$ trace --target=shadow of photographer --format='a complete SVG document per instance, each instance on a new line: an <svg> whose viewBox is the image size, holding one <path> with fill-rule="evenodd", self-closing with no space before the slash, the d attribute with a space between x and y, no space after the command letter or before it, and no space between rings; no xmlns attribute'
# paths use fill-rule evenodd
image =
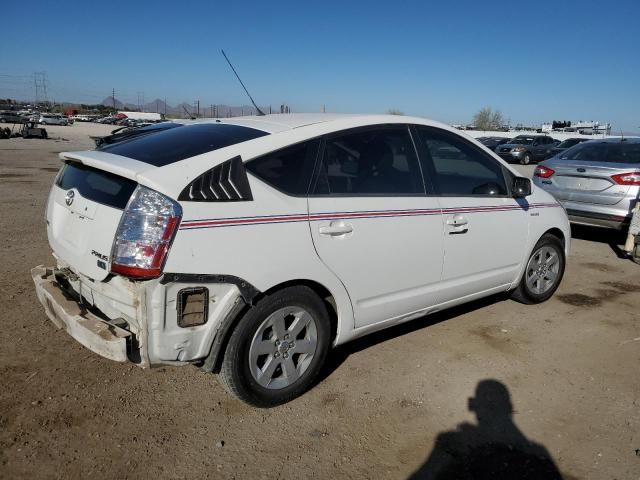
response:
<svg viewBox="0 0 640 480"><path fill-rule="evenodd" d="M478 382L475 392L475 396L468 401L468 407L476 416L478 424L463 423L454 430L439 434L434 447L426 462L409 478L417 480L481 480L488 479L549 480L562 479L562 475L545 447L526 438L513 421L513 407L507 386L498 381L489 379Z"/></svg>

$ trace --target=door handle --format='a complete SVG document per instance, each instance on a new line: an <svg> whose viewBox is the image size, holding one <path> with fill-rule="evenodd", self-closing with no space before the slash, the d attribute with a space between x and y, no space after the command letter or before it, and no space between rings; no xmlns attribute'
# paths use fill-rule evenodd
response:
<svg viewBox="0 0 640 480"><path fill-rule="evenodd" d="M446 222L450 227L450 234L465 233L468 231L468 221L466 217L460 214L456 214L447 219Z"/></svg>
<svg viewBox="0 0 640 480"><path fill-rule="evenodd" d="M339 221L337 222L332 222L327 226L321 226L319 229L319 233L322 235L331 236L335 237L345 235L351 233L353 229L352 225Z"/></svg>

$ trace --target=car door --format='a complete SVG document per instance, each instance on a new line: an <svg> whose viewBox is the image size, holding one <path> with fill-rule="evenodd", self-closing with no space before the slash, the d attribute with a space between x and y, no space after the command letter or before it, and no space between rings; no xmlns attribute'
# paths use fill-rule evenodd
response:
<svg viewBox="0 0 640 480"><path fill-rule="evenodd" d="M429 306L439 302L439 287L443 258L442 222L437 198L425 195L425 187L412 138L406 124L363 128L339 132L324 139L318 164L315 185L308 199L311 232L316 251L321 259L345 285L353 305L356 327L361 327L392 319L401 319L419 315Z"/></svg>
<svg viewBox="0 0 640 480"><path fill-rule="evenodd" d="M447 300L454 300L494 289L505 289L516 279L526 254L524 250L528 240L529 206L525 199L514 199L509 192L514 175L498 161L463 137L452 132L432 127L417 127L419 146L425 174L433 182L443 213L443 223L444 259L442 281L443 293Z"/></svg>

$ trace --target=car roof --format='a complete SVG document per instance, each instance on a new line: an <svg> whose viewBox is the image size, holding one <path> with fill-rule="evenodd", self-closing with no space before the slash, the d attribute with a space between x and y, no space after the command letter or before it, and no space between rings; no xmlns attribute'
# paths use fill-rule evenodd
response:
<svg viewBox="0 0 640 480"><path fill-rule="evenodd" d="M178 120L178 122L186 124L197 123L222 123L248 127L258 129L272 134L307 126L347 119L358 119L375 118L376 121L380 121L382 117L389 117L397 122L398 116L389 115L367 114L323 113L296 113L292 114L270 114L262 116L253 116L237 117L217 119L195 120L191 121L185 120ZM409 117L404 117L410 124Z"/></svg>
<svg viewBox="0 0 640 480"><path fill-rule="evenodd" d="M640 143L640 137L608 137L610 138L605 138L588 140L588 143L635 143Z"/></svg>

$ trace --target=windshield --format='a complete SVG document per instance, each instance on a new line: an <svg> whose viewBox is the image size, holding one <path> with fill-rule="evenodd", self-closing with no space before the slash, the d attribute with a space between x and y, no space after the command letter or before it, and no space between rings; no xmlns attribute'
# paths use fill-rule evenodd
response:
<svg viewBox="0 0 640 480"><path fill-rule="evenodd" d="M626 143L622 142L618 143L608 142L584 142L570 148L560 156L561 159L613 163L621 163L640 164L640 143Z"/></svg>
<svg viewBox="0 0 640 480"><path fill-rule="evenodd" d="M509 142L512 144L518 144L527 145L531 144L534 140L534 137L521 136L517 136L519 137L516 137Z"/></svg>

